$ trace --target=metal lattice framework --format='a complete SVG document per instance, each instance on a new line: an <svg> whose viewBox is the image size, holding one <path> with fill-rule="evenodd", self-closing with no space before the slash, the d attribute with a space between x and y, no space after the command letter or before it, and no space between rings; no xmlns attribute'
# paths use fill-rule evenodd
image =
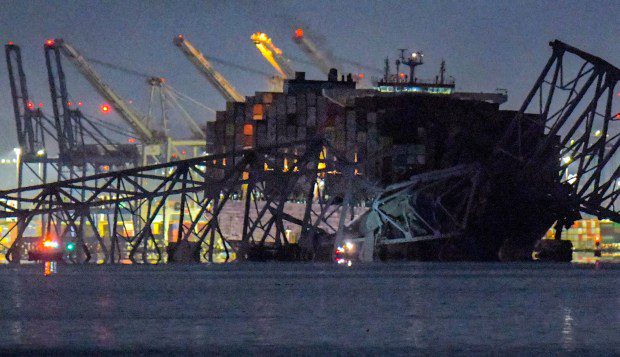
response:
<svg viewBox="0 0 620 357"><path fill-rule="evenodd" d="M474 204L479 195L483 169L477 163L468 165L460 165L446 169L415 175L406 181L391 185L377 193L369 211L346 227L343 234L348 240L362 243L361 260L372 261L381 251L382 247L397 244L436 240L462 239L467 232L468 226L475 215ZM337 241L341 246L343 241Z"/></svg>
<svg viewBox="0 0 620 357"><path fill-rule="evenodd" d="M371 214L375 215L375 220L381 223L382 232L379 232L376 244L381 245L386 244L407 243L425 240L442 239L457 237L465 232L472 213L472 205L477 194L481 173L481 167L475 165L461 165L446 169L424 174L415 175L408 181L387 187L373 202Z"/></svg>
<svg viewBox="0 0 620 357"><path fill-rule="evenodd" d="M570 225L583 212L599 217L620 221L620 150L620 115L614 109L614 97L620 75L620 69L600 58L556 40L550 43L553 52L502 141L498 151L501 155L507 155L523 164L524 170L534 172L540 168L557 167L562 189L554 194L565 208L563 217L558 217L558 227ZM535 145L530 144L542 134L546 136Z"/></svg>
<svg viewBox="0 0 620 357"><path fill-rule="evenodd" d="M216 261L215 254L228 261L233 251L242 259L259 258L263 251L270 249L278 253L288 244L287 227L294 225L301 228L300 250L292 253L311 259L319 248L322 240L339 230L328 222L330 216L343 210L347 190L356 179L352 177L356 165L343 160L323 162L321 153L328 145L322 139L285 145L203 157L68 180L0 192L0 217L16 219L15 224L0 240L7 251L7 260L18 263L30 243L39 239L39 235L29 238L25 234L26 229L36 218L42 228L40 236L53 236L63 243L74 242L78 249L68 260L80 262L94 261L112 263L128 260L134 263L163 262L166 239L155 234L154 222L164 216L164 227L177 222L178 231L166 238L172 244L168 248L168 260ZM218 223L218 216L234 198L243 199L244 207L242 236L238 239L232 239L222 232ZM296 217L285 211L285 204L292 201L303 202L304 216ZM318 188L318 180L330 180L332 189L322 190ZM178 218L172 219L163 212L175 204ZM108 226L107 234L98 228L103 225ZM342 219L340 225L347 224Z"/></svg>

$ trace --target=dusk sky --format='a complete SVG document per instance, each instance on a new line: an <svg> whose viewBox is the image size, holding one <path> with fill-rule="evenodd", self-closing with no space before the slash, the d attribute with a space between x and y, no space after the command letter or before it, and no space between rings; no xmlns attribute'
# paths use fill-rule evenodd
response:
<svg viewBox="0 0 620 357"><path fill-rule="evenodd" d="M436 76L441 58L446 59L448 74L455 78L459 91L493 91L497 88L507 88L510 100L502 108L515 109L520 105L550 54L548 42L556 38L601 57L616 65L620 65L620 44L617 40L620 4L616 1L352 1L3 1L0 13L0 43L15 42L21 46L31 96L36 103L43 102L45 111L51 112L42 44L49 38L63 38L86 56L142 72L164 77L171 86L216 110L224 109L224 100L198 73L171 41L180 32L204 53L262 71L276 74L250 41L250 35L257 31L267 32L286 55L295 58L306 58L290 38L296 25L303 25L312 33L324 37L324 46L336 55L377 68L382 68L385 56L395 59L398 47L424 51L426 63L417 72L422 79ZM96 65L105 80L125 98L133 100L138 110L147 111L148 88L144 79ZM0 118L5 134L0 137L0 157L16 145L15 132L5 60L0 66ZM84 111L100 117L98 107L103 101L78 74L69 62L64 61L71 98L85 102ZM215 63L215 67L245 96L268 89L265 77ZM307 77L320 80L324 76L307 64L292 62L293 69L307 72ZM195 108L191 111L203 121L213 119L213 113ZM367 77L381 75L363 70ZM360 69L346 67L352 72Z"/></svg>

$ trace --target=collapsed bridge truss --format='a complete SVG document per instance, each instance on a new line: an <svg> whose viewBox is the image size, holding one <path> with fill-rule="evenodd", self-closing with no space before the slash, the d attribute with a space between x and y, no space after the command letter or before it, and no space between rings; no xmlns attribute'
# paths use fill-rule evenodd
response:
<svg viewBox="0 0 620 357"><path fill-rule="evenodd" d="M549 191L557 204L558 215L556 229L567 228L583 213L620 222L620 116L616 92L620 78L620 69L600 58L556 40L550 43L553 52L542 72L527 97L498 148L498 162L507 156L517 161L525 171L533 175L551 166L558 169L559 189ZM544 132L544 139L538 141L536 145L531 145L533 139L538 137ZM559 156L548 154L559 151ZM535 116L527 116L528 111Z"/></svg>
<svg viewBox="0 0 620 357"><path fill-rule="evenodd" d="M329 218L347 208L346 192L358 178L354 177L355 164L336 158L325 162L324 150L329 150L327 143L320 139L286 145L247 150L131 169L0 192L0 217L14 219L14 224L0 239L8 260L17 263L22 259L27 248L42 237L53 237L64 244L73 243L76 247L75 253L67 258L75 262L115 263L129 261L136 263L156 263L165 260L166 239L155 234L155 222L163 219L163 227L176 224L180 229L166 237L173 247L185 247L181 249L168 249L168 260L216 261L216 254L224 260L231 260L234 254L241 259L260 258L263 251L269 249L281 254L284 247L289 245L290 227L295 225L300 233L298 250L286 253L288 257L313 259L320 249L320 243L339 228L329 223ZM222 233L217 218L230 202L241 199L244 206L242 234L237 240ZM295 217L285 211L285 203L295 201L304 206L302 217ZM29 225L39 225L42 230L32 238L25 233ZM175 205L176 216L164 214ZM328 180L330 185L318 185ZM176 251L186 251L185 257ZM341 220L341 226L348 220Z"/></svg>

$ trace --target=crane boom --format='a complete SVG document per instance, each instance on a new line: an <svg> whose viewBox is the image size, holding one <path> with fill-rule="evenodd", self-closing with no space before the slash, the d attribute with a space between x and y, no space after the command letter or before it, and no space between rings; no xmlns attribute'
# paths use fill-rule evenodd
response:
<svg viewBox="0 0 620 357"><path fill-rule="evenodd" d="M317 67L323 74L328 75L331 68L336 68L339 73L343 73L341 64L337 63L329 54L321 50L317 44L306 34L302 28L297 28L294 33L293 40L311 60L313 65Z"/></svg>
<svg viewBox="0 0 620 357"><path fill-rule="evenodd" d="M288 60L280 49L274 45L271 39L265 33L257 32L252 35L251 38L257 48L265 58L278 72L282 78L294 78L295 74L293 70L289 65Z"/></svg>
<svg viewBox="0 0 620 357"><path fill-rule="evenodd" d="M210 63L199 50L197 50L183 35L179 35L174 38L173 42L186 56L220 94L229 102L245 102L245 98L218 72L214 69Z"/></svg>
<svg viewBox="0 0 620 357"><path fill-rule="evenodd" d="M58 46L62 53L77 69L100 95L108 101L120 116L135 132L143 143L152 143L157 139L155 133L145 123L142 117L132 107L128 105L124 99L108 86L90 64L77 50L62 39L56 39L54 40L48 40L47 46Z"/></svg>

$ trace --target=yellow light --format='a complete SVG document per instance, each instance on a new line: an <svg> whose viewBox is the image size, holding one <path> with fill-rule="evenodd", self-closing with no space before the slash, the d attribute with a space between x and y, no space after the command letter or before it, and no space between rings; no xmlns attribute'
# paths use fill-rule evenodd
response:
<svg viewBox="0 0 620 357"><path fill-rule="evenodd" d="M594 134L596 137L602 136L600 135L602 134L601 130L596 130Z"/></svg>
<svg viewBox="0 0 620 357"><path fill-rule="evenodd" d="M354 246L353 243L349 242L346 242L345 245L346 249L349 250L353 250Z"/></svg>
<svg viewBox="0 0 620 357"><path fill-rule="evenodd" d="M257 32L252 35L251 39L255 44L257 48L261 53L268 61L278 72L285 79L287 76L282 69L274 57L274 53L277 55L281 55L282 51L274 45L273 45L272 41L265 33Z"/></svg>
<svg viewBox="0 0 620 357"><path fill-rule="evenodd" d="M318 170L322 170L326 168L326 164L323 162L319 162L318 165Z"/></svg>
<svg viewBox="0 0 620 357"><path fill-rule="evenodd" d="M562 159L562 160L565 164L569 164L572 160L573 159L569 156L564 156Z"/></svg>

